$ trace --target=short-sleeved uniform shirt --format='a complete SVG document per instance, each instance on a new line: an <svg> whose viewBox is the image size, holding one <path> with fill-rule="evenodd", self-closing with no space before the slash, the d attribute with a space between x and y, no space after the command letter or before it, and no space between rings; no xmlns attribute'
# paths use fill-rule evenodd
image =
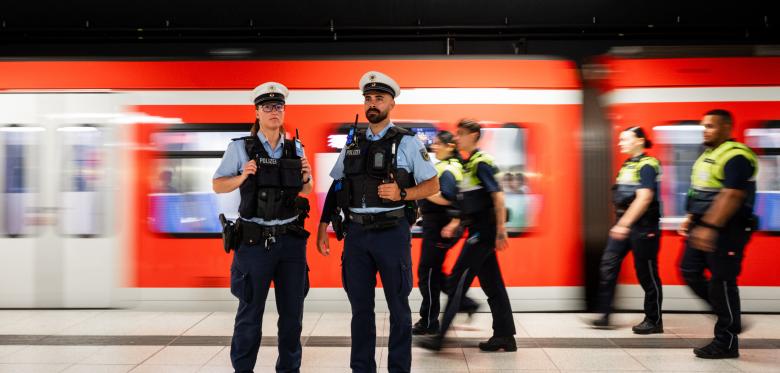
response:
<svg viewBox="0 0 780 373"><path fill-rule="evenodd" d="M417 184L436 176L437 172L433 164L427 156L427 151L421 141L414 136L403 136L399 144L399 148L397 154L397 167L402 168L414 175L414 179ZM341 151L337 160L329 175L335 180L340 179L344 177L344 161L346 146ZM370 214L384 212L402 208L404 206L387 208L383 207L351 208L349 209L356 213ZM394 124L392 122L376 135L372 133L370 127L366 130L366 138L370 141L376 141L381 139ZM428 159L423 158L424 153Z"/></svg>
<svg viewBox="0 0 780 373"><path fill-rule="evenodd" d="M242 173L242 169L244 164L249 161L249 156L245 150L245 140L235 140L228 144L227 148L216 171L213 176L213 179L229 176L236 176ZM282 158L284 142L281 134L275 148L272 149L270 142L260 130L257 135L261 143L265 150L271 158L277 159ZM283 225L295 221L298 217L294 217L284 220L280 220L276 219L267 221L259 218L246 219L242 218L241 219L264 225ZM259 164L258 167L263 167Z"/></svg>

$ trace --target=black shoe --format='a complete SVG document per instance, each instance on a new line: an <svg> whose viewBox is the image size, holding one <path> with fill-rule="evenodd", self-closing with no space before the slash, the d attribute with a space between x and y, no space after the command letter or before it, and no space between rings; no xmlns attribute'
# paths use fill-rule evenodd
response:
<svg viewBox="0 0 780 373"><path fill-rule="evenodd" d="M517 350L516 342L513 336L501 337L493 336L486 342L479 342L479 349L483 351L497 351L503 349L508 352L512 352Z"/></svg>
<svg viewBox="0 0 780 373"><path fill-rule="evenodd" d="M412 332L413 335L428 335L437 334L439 330L439 325L438 321L433 324L428 328L426 321L421 319L413 325Z"/></svg>
<svg viewBox="0 0 780 373"><path fill-rule="evenodd" d="M652 334L663 333L663 323L662 321L656 324L648 319L644 319L642 322L632 327L632 331L636 334Z"/></svg>
<svg viewBox="0 0 780 373"><path fill-rule="evenodd" d="M591 328L592 327L596 329L614 329L614 325L610 324L610 319L609 315L606 314L601 317L590 321Z"/></svg>
<svg viewBox="0 0 780 373"><path fill-rule="evenodd" d="M476 313L480 306L477 302L465 296L462 299L461 304L459 308L459 312L463 312L467 313L470 318L474 313Z"/></svg>
<svg viewBox="0 0 780 373"><path fill-rule="evenodd" d="M440 351L442 347L443 343L443 338L441 335L435 334L437 335L423 336L414 339L415 344L419 347L429 350L436 351Z"/></svg>
<svg viewBox="0 0 780 373"><path fill-rule="evenodd" d="M700 358L707 359L715 359L738 358L739 356L738 349L735 348L730 350L720 347L713 342L703 347L699 348L695 348L693 351L696 356Z"/></svg>

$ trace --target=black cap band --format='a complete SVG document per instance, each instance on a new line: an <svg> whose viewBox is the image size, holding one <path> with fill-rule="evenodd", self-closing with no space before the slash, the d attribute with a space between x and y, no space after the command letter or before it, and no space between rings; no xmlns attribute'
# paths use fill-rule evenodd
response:
<svg viewBox="0 0 780 373"><path fill-rule="evenodd" d="M272 102L270 101L285 103L285 99L283 94L278 93L268 93L257 96L254 100L255 106L260 105L266 102Z"/></svg>
<svg viewBox="0 0 780 373"><path fill-rule="evenodd" d="M395 92L390 86L383 83L375 82L371 82L363 86L363 92L364 94L370 91L379 91L387 93L394 97L395 97L396 93Z"/></svg>

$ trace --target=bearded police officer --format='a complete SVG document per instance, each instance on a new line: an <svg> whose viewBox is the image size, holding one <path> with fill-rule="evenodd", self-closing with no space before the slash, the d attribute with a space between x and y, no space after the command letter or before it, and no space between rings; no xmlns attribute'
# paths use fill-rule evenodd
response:
<svg viewBox="0 0 780 373"><path fill-rule="evenodd" d="M308 234L303 228L303 219L308 211L308 204L298 193L308 194L312 189L311 170L298 139L285 140L283 125L287 88L280 83L268 82L257 87L252 94L256 112L256 119L249 136L237 139L230 143L214 176L213 188L216 193L227 193L240 188L241 199L239 210L240 217L236 223L241 241L234 255L231 270L231 291L239 300L230 353L232 364L236 372L253 372L262 336L261 326L265 303L271 282L275 285L276 303L279 315L277 372L299 372L302 354L300 341L304 298L308 288L306 241Z"/></svg>
<svg viewBox="0 0 780 373"><path fill-rule="evenodd" d="M487 341L479 343L479 348L484 351L513 351L517 349L514 337L516 333L511 307L496 255L496 250L503 250L507 248L506 214L503 193L495 176L498 171L490 155L478 149L478 142L481 135L481 127L478 122L466 119L459 121L456 140L459 149L469 153L469 158L465 162L463 179L460 185L458 200L462 221L455 219L442 230L442 237L452 237L461 223L468 229L468 237L447 281L448 300L438 334L434 336L426 336L418 338L418 344L425 349L440 350L444 337L462 303L462 297L473 281L475 277L479 278L481 287L487 296L493 320L493 336Z"/></svg>
<svg viewBox="0 0 780 373"><path fill-rule="evenodd" d="M657 159L646 154L644 150L653 146L642 127L635 126L622 131L618 143L621 153L631 155L623 164L618 174L613 193L613 202L618 222L610 230L608 243L601 259L600 270L601 274L597 308L602 314L600 318L593 321L592 325L597 328L609 328L615 289L621 265L629 251L633 252L636 275L645 293L644 304L645 319L633 327L633 332L637 334L663 333L661 306L662 302L662 287L658 271L658 254L660 243L660 203L658 197L661 167Z"/></svg>
<svg viewBox="0 0 780 373"><path fill-rule="evenodd" d="M326 229L334 208L343 211L346 217L346 235L342 260L343 286L348 296L352 310L351 333L352 337L351 366L353 372L376 372L375 356L376 334L374 303L377 270L380 275L390 314L390 326L388 346L388 371L393 372L409 372L411 368L411 312L408 300L412 285L410 234L410 222L414 222L416 206L411 206L410 201L426 198L439 190L437 173L423 144L409 131L393 125L389 116L400 93L400 87L392 78L379 72L371 71L363 75L358 84L364 95L364 111L370 125L366 130L352 131L330 174L334 181L326 200L318 235L318 248L323 255L329 255L328 239Z"/></svg>
<svg viewBox="0 0 780 373"><path fill-rule="evenodd" d="M713 340L710 344L693 350L697 357L710 359L735 358L739 356L738 334L741 330L741 313L737 279L740 273L744 250L756 226L753 210L756 191L756 178L758 171L758 161L754 152L746 146L732 139L733 119L730 112L718 109L707 112L701 121L705 150L694 164L691 177L691 188L688 195L687 218L680 228L680 233L688 237L681 267L683 278L696 295L708 302L717 316ZM710 270L710 279L704 277L704 269Z"/></svg>

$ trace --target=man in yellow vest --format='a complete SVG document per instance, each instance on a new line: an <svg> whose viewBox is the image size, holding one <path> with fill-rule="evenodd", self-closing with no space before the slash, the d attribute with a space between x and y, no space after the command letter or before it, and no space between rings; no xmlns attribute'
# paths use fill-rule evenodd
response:
<svg viewBox="0 0 780 373"><path fill-rule="evenodd" d="M463 179L463 170L452 132L444 130L437 133L431 148L439 162L435 164L439 178L440 192L419 201L422 218L423 237L418 268L418 282L420 292L423 298L419 312L420 320L413 325L412 333L416 335L437 334L439 330L440 299L441 287L445 277L441 269L447 253L460 238L460 234L450 235L449 239L442 236L443 229L455 218L459 218L459 212L456 201L458 190L458 185ZM470 314L476 311L480 305L464 295L461 302L460 309Z"/></svg>
<svg viewBox="0 0 780 373"><path fill-rule="evenodd" d="M444 337L457 312L461 308L463 295L477 276L480 281L480 285L486 295L493 320L493 336L487 341L478 343L481 351L517 351L515 337L516 331L510 303L497 258L496 251L505 250L508 246L507 230L505 226L506 214L503 192L495 176L498 170L490 155L478 149L478 143L481 133L481 125L476 121L465 119L458 123L456 140L459 149L469 154L469 158L465 161L463 179L459 186L458 201L462 223L468 230L468 237L447 281L448 300L441 323L438 335L418 337L417 344L421 347L432 350L441 350ZM456 227L461 223L456 218L442 230L442 237L451 237Z"/></svg>
<svg viewBox="0 0 780 373"><path fill-rule="evenodd" d="M694 164L691 177L691 187L688 194L687 208L688 214L678 233L688 237L681 267L683 277L694 293L709 303L717 316L714 332L715 336L711 344L693 350L697 357L711 359L734 358L739 357L737 336L741 329L741 315L737 278L740 272L744 249L756 225L753 213L758 169L757 157L750 148L732 139L733 119L730 112L718 109L707 112L700 123L704 128L703 136L706 149ZM710 280L704 277L705 268L711 272Z"/></svg>

